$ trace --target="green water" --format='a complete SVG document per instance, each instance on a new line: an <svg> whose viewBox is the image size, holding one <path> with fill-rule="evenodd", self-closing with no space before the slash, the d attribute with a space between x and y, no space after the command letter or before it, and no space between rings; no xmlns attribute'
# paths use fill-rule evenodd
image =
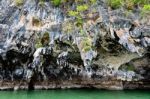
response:
<svg viewBox="0 0 150 99"><path fill-rule="evenodd" d="M40 91L0 91L0 99L150 99L150 91L133 90L131 91L114 91L98 90L81 89L79 90L56 90L42 91L44 90Z"/></svg>

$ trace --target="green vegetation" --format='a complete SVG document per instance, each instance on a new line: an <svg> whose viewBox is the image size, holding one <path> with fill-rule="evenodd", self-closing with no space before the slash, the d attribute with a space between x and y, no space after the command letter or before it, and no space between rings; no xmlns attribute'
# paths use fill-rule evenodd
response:
<svg viewBox="0 0 150 99"><path fill-rule="evenodd" d="M75 0L76 4L76 8L73 10L68 10L68 16L73 17L75 17L75 22L74 22L77 27L81 29L82 29L84 18L82 17L86 14L83 13L86 11L88 11L88 10L92 4L93 4L97 1L95 0L90 0L90 3L86 3L82 0Z"/></svg>
<svg viewBox="0 0 150 99"><path fill-rule="evenodd" d="M142 9L141 15L143 16L150 15L150 4L146 5L144 5L144 7Z"/></svg>
<svg viewBox="0 0 150 99"><path fill-rule="evenodd" d="M147 0L125 0L121 1L124 2L124 3L127 8L127 9L132 10L133 9L135 5L142 6L149 3L149 1Z"/></svg>
<svg viewBox="0 0 150 99"><path fill-rule="evenodd" d="M150 4L148 5L144 5L143 10L150 11Z"/></svg>
<svg viewBox="0 0 150 99"><path fill-rule="evenodd" d="M40 38L37 38L36 41L35 48L37 49L43 46L42 45Z"/></svg>
<svg viewBox="0 0 150 99"><path fill-rule="evenodd" d="M74 2L76 4L75 9L71 10L69 9L72 9L70 5L65 6L65 8L68 10L66 11L69 17L74 17L74 18L73 22L68 22L66 27L65 25L63 28L63 32L69 33L73 32L71 31L75 29L72 28L77 28L79 31L82 30L83 22L84 20L83 15L84 17L84 12L88 10L92 4L93 4L97 1L95 0L89 0L91 1L87 3L82 0L75 0L71 2ZM66 0L66 1L63 2L64 4L70 2Z"/></svg>
<svg viewBox="0 0 150 99"><path fill-rule="evenodd" d="M62 0L52 0L53 5L55 6L59 6L60 5Z"/></svg>
<svg viewBox="0 0 150 99"><path fill-rule="evenodd" d="M82 18L78 18L75 23L76 26L81 28L83 24L83 19Z"/></svg>
<svg viewBox="0 0 150 99"><path fill-rule="evenodd" d="M79 13L80 12L74 11L72 11L72 10L68 12L68 14L69 16L78 17Z"/></svg>
<svg viewBox="0 0 150 99"><path fill-rule="evenodd" d="M91 0L89 1L93 4L95 4L97 0Z"/></svg>
<svg viewBox="0 0 150 99"><path fill-rule="evenodd" d="M82 18L81 15L82 12L88 10L89 6L85 4L81 5L79 5L77 6L75 11L70 10L69 12L68 10L68 15L71 16L81 19Z"/></svg>
<svg viewBox="0 0 150 99"><path fill-rule="evenodd" d="M114 9L120 8L122 5L122 0L107 0L107 4Z"/></svg>
<svg viewBox="0 0 150 99"><path fill-rule="evenodd" d="M55 6L59 6L62 2L62 0L48 0ZM46 0L39 0L39 5L42 6L44 5L44 2L48 1Z"/></svg>
<svg viewBox="0 0 150 99"><path fill-rule="evenodd" d="M142 6L146 4L150 3L150 0L133 0L131 1L135 4L142 5Z"/></svg>
<svg viewBox="0 0 150 99"><path fill-rule="evenodd" d="M15 4L18 6L24 5L23 4L24 0L15 0Z"/></svg>
<svg viewBox="0 0 150 99"><path fill-rule="evenodd" d="M150 2L150 0L107 0L106 4L107 2L107 6L108 4L111 8L116 9L122 7L120 6L125 6L128 10L132 10L133 9L135 5L142 6L146 5L144 4L149 4Z"/></svg>
<svg viewBox="0 0 150 99"><path fill-rule="evenodd" d="M87 52L91 50L92 48L92 40L90 38L86 37L81 41L81 48L83 52Z"/></svg>
<svg viewBox="0 0 150 99"><path fill-rule="evenodd" d="M67 5L68 6L65 6L66 11L68 16L71 17L73 17L73 24L68 23L67 26L63 27L64 29L62 30L65 30L68 34L68 32L71 33L70 30L71 32L73 27L74 28L78 31L80 36L84 36L85 37L87 36L85 31L83 30L83 26L84 22L87 22L87 20L92 20L92 18L91 18L94 12L95 14L97 10L93 7L96 3L97 0L73 0L72 2L70 1L72 3L74 3L74 7L72 8L71 4L70 6L69 0L68 1L66 0L63 4ZM91 16L88 15L92 14L91 15ZM85 48L88 49L88 48L89 47ZM68 2L68 5L67 4Z"/></svg>
<svg viewBox="0 0 150 99"><path fill-rule="evenodd" d="M86 4L82 5L78 5L77 7L77 11L79 12L82 12L88 10L89 6Z"/></svg>

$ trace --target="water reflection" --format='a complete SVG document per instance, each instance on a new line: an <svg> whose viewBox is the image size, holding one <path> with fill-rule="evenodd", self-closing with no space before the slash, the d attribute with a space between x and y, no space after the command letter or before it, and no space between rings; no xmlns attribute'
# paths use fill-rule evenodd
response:
<svg viewBox="0 0 150 99"><path fill-rule="evenodd" d="M149 90L145 91L147 90L134 90L130 91L132 90L120 91L115 91L99 90L95 90L83 89L79 89L81 90L75 89L77 90L52 90L44 91L46 90L36 91L13 91L15 92L11 91L1 91L0 94L0 99L150 99L150 92Z"/></svg>

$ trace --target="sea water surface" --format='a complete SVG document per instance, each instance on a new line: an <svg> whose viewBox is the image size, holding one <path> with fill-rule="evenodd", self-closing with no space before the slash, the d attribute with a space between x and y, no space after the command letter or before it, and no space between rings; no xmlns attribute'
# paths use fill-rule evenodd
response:
<svg viewBox="0 0 150 99"><path fill-rule="evenodd" d="M70 90L44 90L28 91L0 91L0 99L150 99L150 91L148 90L133 90L117 91L100 90L81 89L77 89L73 90L68 89Z"/></svg>

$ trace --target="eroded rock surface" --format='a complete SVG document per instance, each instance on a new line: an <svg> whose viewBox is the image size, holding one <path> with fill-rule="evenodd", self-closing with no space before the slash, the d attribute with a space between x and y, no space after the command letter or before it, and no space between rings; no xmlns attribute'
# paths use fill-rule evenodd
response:
<svg viewBox="0 0 150 99"><path fill-rule="evenodd" d="M81 21L76 21L76 17L70 16L67 14L66 5L71 4L70 9L75 9L78 5L73 2L68 2L62 6L56 7L50 2L46 1L42 3L38 0L24 0L22 5L16 5L15 0L0 0L0 82L0 89L26 89L31 88L39 89L62 88L81 88L81 87L109 89L133 89L137 88L142 89L150 88L150 27L149 22L145 23L146 18L141 19L139 9L134 12L131 12L127 17L124 8L113 10L106 5L105 0L98 0L94 3L90 5L89 9L81 14L83 18L83 22L81 25ZM84 1L88 2L90 1L86 0Z"/></svg>

